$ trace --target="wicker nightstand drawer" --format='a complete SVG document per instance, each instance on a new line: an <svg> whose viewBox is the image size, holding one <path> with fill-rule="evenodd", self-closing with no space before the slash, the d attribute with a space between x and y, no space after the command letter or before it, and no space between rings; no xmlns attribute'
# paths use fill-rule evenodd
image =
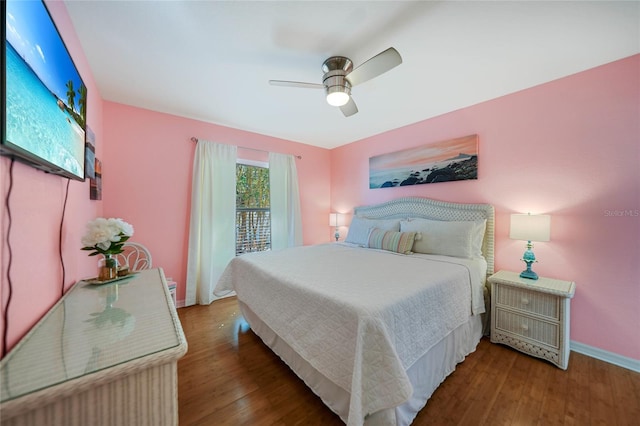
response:
<svg viewBox="0 0 640 426"><path fill-rule="evenodd" d="M553 295L547 294L509 286L498 286L496 290L497 294L493 295L497 304L512 307L516 309L536 314L556 320L560 319L559 299Z"/></svg>
<svg viewBox="0 0 640 426"><path fill-rule="evenodd" d="M498 308L496 308L495 329L506 332L518 335L542 344L550 346L554 348L559 348L559 324L547 322Z"/></svg>

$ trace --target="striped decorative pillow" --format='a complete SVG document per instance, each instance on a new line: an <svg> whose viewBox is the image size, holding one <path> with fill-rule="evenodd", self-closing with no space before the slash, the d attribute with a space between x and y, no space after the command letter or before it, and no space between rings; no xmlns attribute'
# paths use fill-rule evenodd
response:
<svg viewBox="0 0 640 426"><path fill-rule="evenodd" d="M415 240L416 232L407 232L385 231L378 228L372 228L369 235L368 244L368 248L380 249L405 254L410 254Z"/></svg>

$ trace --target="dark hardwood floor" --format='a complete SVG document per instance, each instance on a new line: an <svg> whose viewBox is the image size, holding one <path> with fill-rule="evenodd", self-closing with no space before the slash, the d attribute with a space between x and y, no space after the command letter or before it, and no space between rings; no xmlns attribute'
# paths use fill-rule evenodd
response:
<svg viewBox="0 0 640 426"><path fill-rule="evenodd" d="M468 356L435 392L412 424L414 425L640 425L640 374L573 352L566 372L551 364L483 339L475 352ZM217 301L208 306L194 306L177 310L190 348L178 364L179 398L180 426L199 425L343 425L340 419L328 409L284 363L265 346L244 321L234 297Z"/></svg>

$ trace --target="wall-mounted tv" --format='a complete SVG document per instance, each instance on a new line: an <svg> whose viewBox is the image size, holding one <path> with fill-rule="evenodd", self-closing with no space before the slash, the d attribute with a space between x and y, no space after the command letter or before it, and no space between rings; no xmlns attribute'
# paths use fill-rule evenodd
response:
<svg viewBox="0 0 640 426"><path fill-rule="evenodd" d="M43 1L3 0L1 4L4 33L2 39L2 105L3 115L2 138L0 142L0 154L10 156L44 171L79 180L85 180L85 141L87 90L46 6Z"/></svg>

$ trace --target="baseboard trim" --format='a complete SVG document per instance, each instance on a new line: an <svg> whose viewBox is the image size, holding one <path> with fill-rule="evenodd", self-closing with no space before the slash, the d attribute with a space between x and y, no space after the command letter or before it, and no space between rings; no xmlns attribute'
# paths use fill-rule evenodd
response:
<svg viewBox="0 0 640 426"><path fill-rule="evenodd" d="M640 372L640 361L607 351L591 346L577 342L571 340L570 345L571 350L585 355L594 358L637 372Z"/></svg>
<svg viewBox="0 0 640 426"><path fill-rule="evenodd" d="M230 293L220 297L218 296L214 296L214 298L212 301L212 303L217 300L229 297L236 296L236 291L230 292ZM176 303L176 308L180 308L187 307L186 302L186 300L182 299L184 300L177 300Z"/></svg>

